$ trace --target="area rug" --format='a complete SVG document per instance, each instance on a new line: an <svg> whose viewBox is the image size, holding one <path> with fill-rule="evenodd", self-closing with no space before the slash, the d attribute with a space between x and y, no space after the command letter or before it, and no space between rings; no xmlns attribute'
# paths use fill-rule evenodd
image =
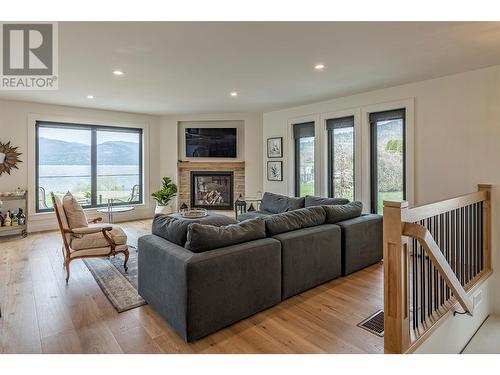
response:
<svg viewBox="0 0 500 375"><path fill-rule="evenodd" d="M138 254L136 249L129 248L128 272L125 272L123 265L124 257L122 253L115 257L105 258L92 258L84 259L84 262L97 282L103 292L116 310L120 313L147 304L144 300L138 293Z"/></svg>

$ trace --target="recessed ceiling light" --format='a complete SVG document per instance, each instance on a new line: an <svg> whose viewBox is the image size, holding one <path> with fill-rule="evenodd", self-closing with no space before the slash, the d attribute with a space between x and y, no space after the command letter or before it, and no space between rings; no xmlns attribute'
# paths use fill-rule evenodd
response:
<svg viewBox="0 0 500 375"><path fill-rule="evenodd" d="M123 71L119 70L115 70L114 69L113 74L117 76L122 76L124 74Z"/></svg>
<svg viewBox="0 0 500 375"><path fill-rule="evenodd" d="M234 91L230 93L230 96L235 97L239 96L238 95L238 92Z"/></svg>
<svg viewBox="0 0 500 375"><path fill-rule="evenodd" d="M92 95L87 95L87 98L90 99L94 99L94 96Z"/></svg>
<svg viewBox="0 0 500 375"><path fill-rule="evenodd" d="M324 64L316 64L314 67L314 69L318 70L322 70L326 67L325 66Z"/></svg>

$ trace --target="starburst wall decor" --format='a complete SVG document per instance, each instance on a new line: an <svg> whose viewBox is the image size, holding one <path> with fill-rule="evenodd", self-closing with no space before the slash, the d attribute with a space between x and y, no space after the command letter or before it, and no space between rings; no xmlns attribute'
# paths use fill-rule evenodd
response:
<svg viewBox="0 0 500 375"><path fill-rule="evenodd" d="M0 142L0 176L5 172L10 175L11 169L18 169L17 164L22 162L18 157L22 154L17 152L18 147L11 147L10 142L4 143Z"/></svg>

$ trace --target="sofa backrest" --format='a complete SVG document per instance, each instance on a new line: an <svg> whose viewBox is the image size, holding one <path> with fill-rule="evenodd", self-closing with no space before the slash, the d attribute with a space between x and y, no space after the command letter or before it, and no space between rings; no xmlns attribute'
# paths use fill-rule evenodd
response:
<svg viewBox="0 0 500 375"><path fill-rule="evenodd" d="M344 198L329 198L314 196L307 195L305 198L305 207L321 206L326 205L343 205L349 203L349 200Z"/></svg>
<svg viewBox="0 0 500 375"><path fill-rule="evenodd" d="M260 239L266 238L266 231L263 219L259 218L255 218L239 222L241 223L222 226L205 225L198 223L189 224L187 238L185 248L193 252L198 253Z"/></svg>
<svg viewBox="0 0 500 375"><path fill-rule="evenodd" d="M309 208L304 208L278 214L268 216L264 218L266 229L267 236L272 236L277 234L305 228L325 224L326 216L325 210L321 207L311 207Z"/></svg>
<svg viewBox="0 0 500 375"><path fill-rule="evenodd" d="M208 225L220 226L238 223L237 221L224 215L216 215L212 214L208 216L198 219L186 219L178 214L173 214L169 215L155 215L152 225L152 233L180 246L184 246L187 240L188 226L193 223L210 224Z"/></svg>
<svg viewBox="0 0 500 375"><path fill-rule="evenodd" d="M352 219L361 216L363 207L362 202L358 201L354 201L347 204L339 205L326 205L322 206L326 214L326 223L331 224L335 224L342 221Z"/></svg>
<svg viewBox="0 0 500 375"><path fill-rule="evenodd" d="M305 199L302 197L299 198L295 197L290 197L269 192L265 192L261 200L260 209L266 211L270 212L274 214L286 212L295 210L306 207L304 205Z"/></svg>

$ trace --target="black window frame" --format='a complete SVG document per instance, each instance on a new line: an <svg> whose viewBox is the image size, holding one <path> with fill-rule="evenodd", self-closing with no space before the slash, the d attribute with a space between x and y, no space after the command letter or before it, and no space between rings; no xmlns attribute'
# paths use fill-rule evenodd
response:
<svg viewBox="0 0 500 375"><path fill-rule="evenodd" d="M380 111L370 113L369 117L370 129L370 199L371 213L377 213L378 203L378 182L377 143L377 122L385 120L377 117L386 116L389 121L391 114L397 115L398 112L402 113L402 116L394 117L394 119L398 118L402 118L402 133L403 140L402 145L403 161L403 200L406 200L407 192L407 183L406 179L407 171L406 159L407 159L406 151L407 147L406 145L407 141L406 134L406 108L400 108L392 110Z"/></svg>
<svg viewBox="0 0 500 375"><path fill-rule="evenodd" d="M142 128L123 127L100 125L85 124L60 122L40 121L36 121L35 126L35 213L53 212L54 208L41 209L39 206L39 128L52 128L74 130L91 130L91 204L83 206L81 208L88 209L106 207L107 203L97 204L97 131L119 132L130 133L137 133L139 136L139 200L126 202L114 202L113 205L134 205L143 204L144 200L143 195L144 188L143 179L144 168L143 167L143 138L144 136Z"/></svg>
<svg viewBox="0 0 500 375"><path fill-rule="evenodd" d="M328 155L328 174L328 196L332 198L335 197L335 190L333 181L334 173L334 163L335 159L334 152L334 130L344 128L352 128L353 132L353 195L352 199L354 200L356 196L355 192L356 182L356 169L355 162L356 164L355 151L356 144L355 127L355 119L354 114L350 116L345 116L337 118L328 119L326 122L328 143L328 147L327 151Z"/></svg>
<svg viewBox="0 0 500 375"><path fill-rule="evenodd" d="M296 197L300 197L300 151L300 138L315 137L315 121L308 121L310 122L299 123L293 124L294 146L294 175L295 187L294 192Z"/></svg>

